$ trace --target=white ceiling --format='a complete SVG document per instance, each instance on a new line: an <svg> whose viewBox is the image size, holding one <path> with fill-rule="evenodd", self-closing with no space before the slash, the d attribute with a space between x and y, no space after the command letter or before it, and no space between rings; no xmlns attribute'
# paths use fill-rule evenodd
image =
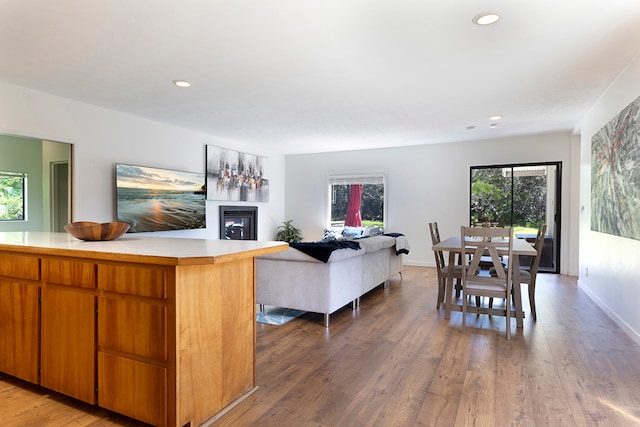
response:
<svg viewBox="0 0 640 427"><path fill-rule="evenodd" d="M0 0L0 80L13 84L246 143L289 153L302 153L463 141L554 131L575 131L587 110L640 51L640 0L162 0ZM503 18L492 26L479 27L470 20L483 11L498 11ZM171 85L174 79L189 79L193 86L182 90ZM489 115L505 115L498 128L489 129Z"/></svg>

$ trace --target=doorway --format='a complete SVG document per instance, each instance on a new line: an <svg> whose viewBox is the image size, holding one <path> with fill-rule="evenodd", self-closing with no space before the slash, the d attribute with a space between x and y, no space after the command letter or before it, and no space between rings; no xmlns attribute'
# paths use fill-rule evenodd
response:
<svg viewBox="0 0 640 427"><path fill-rule="evenodd" d="M58 232L63 232L65 225L69 223L69 163L65 161L63 162L51 162L51 231Z"/></svg>
<svg viewBox="0 0 640 427"><path fill-rule="evenodd" d="M474 166L470 168L470 225L486 221L512 227L516 236L530 241L534 240L539 225L547 223L547 232L538 271L560 273L560 246L561 178L562 162L545 162L543 163L517 164L482 166Z"/></svg>

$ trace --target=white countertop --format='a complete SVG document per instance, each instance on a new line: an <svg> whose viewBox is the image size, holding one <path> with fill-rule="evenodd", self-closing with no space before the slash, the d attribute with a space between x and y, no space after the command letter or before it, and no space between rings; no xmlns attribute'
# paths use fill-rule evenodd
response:
<svg viewBox="0 0 640 427"><path fill-rule="evenodd" d="M0 232L0 251L9 251L36 254L56 255L108 260L122 260L174 265L209 264L223 262L248 257L253 257L286 250L288 246L286 242L263 241L200 239L138 236L131 234L126 234L117 239L109 241L81 241L65 233L37 232Z"/></svg>

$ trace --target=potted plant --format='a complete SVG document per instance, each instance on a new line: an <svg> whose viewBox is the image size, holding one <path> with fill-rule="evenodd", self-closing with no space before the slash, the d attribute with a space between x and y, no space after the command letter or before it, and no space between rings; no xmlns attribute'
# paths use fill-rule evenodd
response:
<svg viewBox="0 0 640 427"><path fill-rule="evenodd" d="M292 243L300 242L303 238L301 232L297 227L292 224L293 220L285 220L276 230L276 240L285 242Z"/></svg>

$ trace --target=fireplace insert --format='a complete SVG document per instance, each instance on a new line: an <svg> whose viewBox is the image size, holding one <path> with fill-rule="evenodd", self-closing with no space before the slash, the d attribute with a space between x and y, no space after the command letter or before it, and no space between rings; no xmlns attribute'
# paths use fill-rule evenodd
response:
<svg viewBox="0 0 640 427"><path fill-rule="evenodd" d="M220 238L228 240L257 240L257 207L253 206L220 206Z"/></svg>

